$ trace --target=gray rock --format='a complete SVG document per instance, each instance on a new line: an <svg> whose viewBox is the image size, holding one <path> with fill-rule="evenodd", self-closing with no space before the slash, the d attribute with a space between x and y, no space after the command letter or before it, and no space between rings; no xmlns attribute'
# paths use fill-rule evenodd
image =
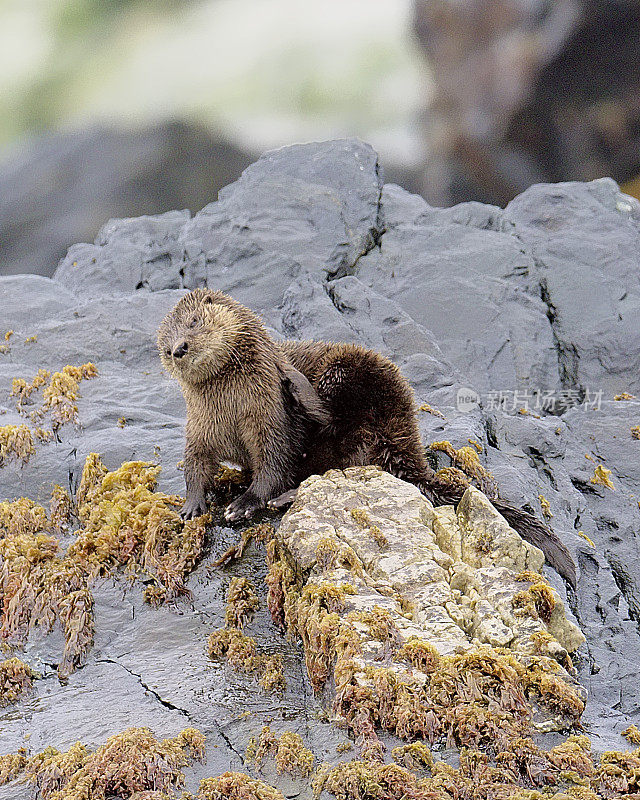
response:
<svg viewBox="0 0 640 800"><path fill-rule="evenodd" d="M565 387L601 390L609 397L623 391L640 394L640 333L638 322L640 315L640 289L637 282L638 260L640 253L640 202L621 193L613 180L604 179L586 183L566 183L533 186L511 202L505 211L507 218L514 222L518 237L532 257L534 278L547 308L557 351L561 379Z"/></svg>

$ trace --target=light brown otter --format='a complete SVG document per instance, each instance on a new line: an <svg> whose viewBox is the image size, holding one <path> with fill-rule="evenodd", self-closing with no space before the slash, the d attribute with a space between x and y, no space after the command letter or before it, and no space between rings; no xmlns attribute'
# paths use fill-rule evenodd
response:
<svg viewBox="0 0 640 800"><path fill-rule="evenodd" d="M318 342L272 341L256 314L220 292L198 289L183 297L163 321L157 336L163 365L180 383L187 405L185 464L186 501L181 513L188 518L206 512L206 498L221 460L228 460L249 470L253 479L248 489L226 508L225 517L231 521L250 516L268 503L282 505L305 477L334 468L373 464L417 486L436 505L458 503L465 489L439 478L427 462L418 427L413 391L396 366L384 357L359 345ZM492 504L521 535L544 551L548 562L574 586L576 565L558 537L531 514L495 499Z"/></svg>

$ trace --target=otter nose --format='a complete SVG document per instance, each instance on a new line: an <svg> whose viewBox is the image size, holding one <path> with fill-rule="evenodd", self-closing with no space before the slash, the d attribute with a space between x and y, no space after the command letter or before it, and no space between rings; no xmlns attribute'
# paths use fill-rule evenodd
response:
<svg viewBox="0 0 640 800"><path fill-rule="evenodd" d="M187 353L188 349L188 345L186 341L182 341L173 348L172 354L174 358L181 358Z"/></svg>

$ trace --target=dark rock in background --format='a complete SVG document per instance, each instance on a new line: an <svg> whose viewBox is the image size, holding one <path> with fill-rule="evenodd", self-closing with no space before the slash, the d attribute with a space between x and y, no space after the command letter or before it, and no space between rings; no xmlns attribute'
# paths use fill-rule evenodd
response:
<svg viewBox="0 0 640 800"><path fill-rule="evenodd" d="M432 202L447 204L470 198L503 205L528 186L540 181L585 180L611 175L620 182L632 181L640 172L640 5L629 0L567 0L551 3L540 0L517 0L466 2L414 0L414 31L433 73L436 88L434 100L425 113L425 146L430 154L420 191Z"/></svg>
<svg viewBox="0 0 640 800"><path fill-rule="evenodd" d="M179 122L169 122L132 131L97 127L76 132L43 135L14 153L8 153L0 167L0 275L30 272L51 276L59 261L74 242L92 240L108 218L158 213L175 208L199 209L213 198L221 188L237 178L250 161L250 156L220 137L214 138L205 127Z"/></svg>
<svg viewBox="0 0 640 800"><path fill-rule="evenodd" d="M1 424L23 421L8 398L12 377L31 378L37 369L95 361L100 377L81 383L80 428L62 427L58 441L41 446L24 469L10 463L1 470L2 496L26 495L44 500L53 482L75 488L87 452L99 451L110 469L129 459L160 460L162 490L182 491L183 404L177 385L163 375L155 353L154 332L162 316L188 288L205 285L224 290L259 312L277 336L358 341L394 358L414 387L418 401L439 409L446 419L420 411L424 443L447 439L457 448L476 438L483 446L482 460L495 475L503 497L542 515L541 495L550 503L553 527L571 549L579 567L577 594L568 595L555 573L549 573L588 639L577 658L578 678L590 693L584 720L596 751L626 747L620 733L630 722L640 723L640 548L640 442L632 438L631 427L640 424L640 400L613 401L617 393L640 394L640 348L638 260L640 253L640 203L622 194L612 180L534 186L503 209L471 203L441 210L393 185L383 185L375 152L367 145L351 140L297 146L266 154L192 219L186 212L108 222L93 244L74 244L52 279L26 275L0 278L4 329L14 329L10 353L0 356ZM318 708L303 677L299 649L276 639L264 614L250 633L285 653L291 687L282 704L255 692L247 702L241 679L205 661L205 634L220 624L229 570L208 570L206 565L234 539L230 529L220 529L213 551L189 582L195 594L193 609L142 608L135 586L125 599L109 584L98 593L96 648L63 690L50 670L24 716L19 709L3 720L2 753L18 747L26 730L49 730L52 745L102 741L105 708L121 714L121 678L131 682L130 724L166 720L163 736L191 723L210 735L215 746L206 773L236 766L249 737L267 719L289 715L285 726L303 733L320 758L329 758L343 735L314 718ZM614 490L590 482L598 464L610 469ZM467 411L458 408L457 390L467 388L478 395ZM535 410L537 390L551 392L557 407ZM260 555L256 551L247 562L260 581ZM77 697L91 690L90 711ZM245 707L254 713L250 721L237 714ZM26 655L43 658L36 644ZM37 344L23 343L37 333Z"/></svg>

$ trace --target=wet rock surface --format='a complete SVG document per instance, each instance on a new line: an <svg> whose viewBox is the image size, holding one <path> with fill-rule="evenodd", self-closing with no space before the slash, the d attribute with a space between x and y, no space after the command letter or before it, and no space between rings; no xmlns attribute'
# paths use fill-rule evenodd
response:
<svg viewBox="0 0 640 800"><path fill-rule="evenodd" d="M640 416L640 335L637 322L640 204L620 193L613 181L534 186L503 209L472 203L441 210L383 181L375 152L360 142L344 141L296 146L265 155L198 215L183 213L108 222L94 244L73 245L52 279L23 275L0 278L1 332L13 330L0 357L0 425L31 424L9 395L14 377L30 381L38 370L95 362L99 376L81 383L77 404L80 425L62 424L52 442L38 442L26 465L10 457L0 469L1 499L25 496L46 503L54 483L75 492L87 454L99 452L110 470L131 459L160 463L159 489L180 494L184 409L178 387L162 374L153 338L160 319L188 288L205 285L224 290L260 313L276 336L357 341L393 358L413 385L418 404L441 412L419 411L424 445L447 439L456 449L475 441L504 498L543 515L571 550L578 566L578 592L568 594L555 573L542 571L587 641L572 654L579 683L589 695L582 721L596 751L626 748L620 731L640 719L640 634L640 492L639 443L631 433ZM63 749L78 740L96 746L128 725L148 724L159 736L172 736L190 724L208 735L207 764L186 769L190 788L202 777L241 767L241 754L263 723L299 732L318 760L338 761L335 747L347 740L347 732L320 720L322 705L306 678L302 646L282 638L265 612L264 549L253 543L239 562L216 569L211 563L240 536L240 530L213 525L203 559L187 583L194 598L153 609L142 602L142 587L109 577L94 586L96 635L85 665L60 686L54 667L62 647L55 637L32 636L21 657L43 675L28 698L2 711L1 750L5 754L27 744L35 751L50 743ZM225 598L232 575L249 577L258 590L262 606L246 630L266 652L283 655L288 686L283 698L263 693L255 682L206 657L206 636L224 624ZM474 623L487 643L507 635L495 621ZM446 571L458 554L440 548L434 571ZM427 506L414 489L393 487L406 503ZM276 775L272 780L292 797L300 786ZM445 454L433 451L434 467L450 466ZM443 526L453 523L452 511L436 510ZM610 471L610 487L597 479L599 466ZM532 555L518 569L540 567Z"/></svg>

